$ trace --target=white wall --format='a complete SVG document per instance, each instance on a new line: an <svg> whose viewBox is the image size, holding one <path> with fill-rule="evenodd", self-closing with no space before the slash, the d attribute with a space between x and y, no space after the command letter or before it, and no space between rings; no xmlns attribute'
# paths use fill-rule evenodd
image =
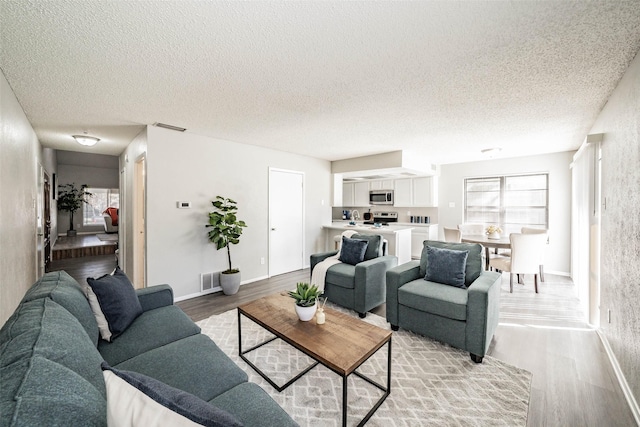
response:
<svg viewBox="0 0 640 427"><path fill-rule="evenodd" d="M637 55L609 99L589 133L593 134L604 133L602 144L602 197L607 202L601 213L600 327L612 349L635 399L640 402L640 216L640 55ZM607 317L607 310L611 310L611 323Z"/></svg>
<svg viewBox="0 0 640 427"><path fill-rule="evenodd" d="M552 154L505 159L499 159L448 165L441 166L441 173L439 181L439 210L438 217L440 238L444 238L443 227L454 227L463 222L464 214L464 178L533 173L549 173L549 244L545 257L545 271L551 273L570 274L570 224L571 194L571 174L569 166L574 152L564 152ZM449 207L449 203L454 203L455 207Z"/></svg>
<svg viewBox="0 0 640 427"><path fill-rule="evenodd" d="M36 279L36 222L37 166L41 161L41 148L34 131L3 74L0 73L0 245L0 325L6 321L18 304L25 292Z"/></svg>
<svg viewBox="0 0 640 427"><path fill-rule="evenodd" d="M323 250L322 225L331 222L330 192L331 172L330 162L273 150L148 126L147 172L147 284L168 283L173 287L176 297L192 296L200 292L200 274L227 269L226 251L218 251L208 240L205 225L212 207L211 202L218 195L231 198L238 202L238 216L248 224L238 245L232 245L231 253L233 265L241 269L243 282L252 281L268 276L268 240L269 234L268 211L268 179L269 167L305 172L305 259L308 264L310 254ZM189 201L192 205L191 209L176 209L177 201ZM259 262L264 256L265 264Z"/></svg>

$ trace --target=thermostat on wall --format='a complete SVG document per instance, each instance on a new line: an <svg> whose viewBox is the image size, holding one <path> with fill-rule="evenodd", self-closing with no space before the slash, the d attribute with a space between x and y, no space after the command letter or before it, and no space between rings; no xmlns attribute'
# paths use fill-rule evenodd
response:
<svg viewBox="0 0 640 427"><path fill-rule="evenodd" d="M178 201L177 204L177 208L183 209L187 209L191 207L191 203L187 201Z"/></svg>

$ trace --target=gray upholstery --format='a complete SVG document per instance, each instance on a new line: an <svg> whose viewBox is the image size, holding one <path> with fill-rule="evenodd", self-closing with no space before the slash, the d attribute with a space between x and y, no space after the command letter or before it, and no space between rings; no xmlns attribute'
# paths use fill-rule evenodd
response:
<svg viewBox="0 0 640 427"><path fill-rule="evenodd" d="M297 425L270 396L255 385L248 386L246 374L174 304L172 289L167 284L136 291L143 312L123 334L110 343L99 341L95 318L78 283L65 272L48 273L28 290L22 301L0 331L0 425L21 426L107 426L107 396L101 366L104 360L118 368L141 373L212 402L242 420L245 426L261 426L268 425L291 426ZM241 397L253 399L249 404L242 404Z"/></svg>
<svg viewBox="0 0 640 427"><path fill-rule="evenodd" d="M389 270L386 274L386 309L387 321L391 323L393 329L400 327L435 339L470 352L474 360L481 361L489 346L499 320L500 274L483 270L483 248L480 244L450 243L435 241L425 241L421 259L403 264ZM468 289L465 289L424 280L426 268L426 246L449 249L469 251L465 273L465 283Z"/></svg>
<svg viewBox="0 0 640 427"><path fill-rule="evenodd" d="M364 317L368 311L384 303L386 292L386 271L397 265L397 257L385 255L385 242L381 235L353 234L352 238L365 240L369 241L365 254L363 262L353 265L341 263L331 266L327 271L325 279L324 295L330 301L347 308L354 310ZM311 273L318 263L337 253L336 251L310 255Z"/></svg>

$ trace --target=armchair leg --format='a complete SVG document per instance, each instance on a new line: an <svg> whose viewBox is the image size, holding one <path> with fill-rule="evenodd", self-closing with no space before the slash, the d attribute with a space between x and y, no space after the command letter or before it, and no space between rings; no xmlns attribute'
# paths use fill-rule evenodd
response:
<svg viewBox="0 0 640 427"><path fill-rule="evenodd" d="M397 325L395 325L391 324L391 328L393 331L397 331L399 330L399 326Z"/></svg>
<svg viewBox="0 0 640 427"><path fill-rule="evenodd" d="M538 276L536 273L534 276L534 283L535 289L535 293L538 293Z"/></svg>
<svg viewBox="0 0 640 427"><path fill-rule="evenodd" d="M470 353L471 360L476 363L482 363L483 357L481 356L476 355L472 353Z"/></svg>
<svg viewBox="0 0 640 427"><path fill-rule="evenodd" d="M544 282L544 268L542 264L539 266L540 276L540 282Z"/></svg>
<svg viewBox="0 0 640 427"><path fill-rule="evenodd" d="M513 279L514 274L512 273L510 273L510 293L514 292L513 291Z"/></svg>
<svg viewBox="0 0 640 427"><path fill-rule="evenodd" d="M358 313L359 317L361 318L365 318L367 313L365 312L363 313Z"/></svg>

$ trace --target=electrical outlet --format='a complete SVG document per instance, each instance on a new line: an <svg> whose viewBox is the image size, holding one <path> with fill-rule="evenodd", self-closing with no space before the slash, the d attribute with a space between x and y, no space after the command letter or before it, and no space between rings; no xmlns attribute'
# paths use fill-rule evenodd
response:
<svg viewBox="0 0 640 427"><path fill-rule="evenodd" d="M409 211L407 211L407 216L410 216L411 214L411 212Z"/></svg>
<svg viewBox="0 0 640 427"><path fill-rule="evenodd" d="M263 257L261 257L260 261L261 265L264 265L265 263L265 258Z"/></svg>

